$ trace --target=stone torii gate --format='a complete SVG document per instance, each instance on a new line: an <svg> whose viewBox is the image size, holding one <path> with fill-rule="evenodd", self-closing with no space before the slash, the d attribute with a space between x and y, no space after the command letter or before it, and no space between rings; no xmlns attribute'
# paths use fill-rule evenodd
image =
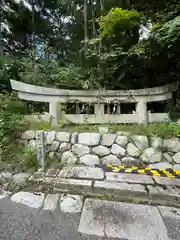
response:
<svg viewBox="0 0 180 240"><path fill-rule="evenodd" d="M78 111L74 114L64 114L65 119L64 120L68 123L79 124L90 123L88 124L127 123L136 123L145 124L155 122L162 122L169 118L169 113L153 113L147 110L147 103L154 102L164 101L172 99L172 92L177 90L178 84L170 84L163 86L152 88L141 89L135 90L100 90L102 91L94 90L68 90L45 87L27 84L13 80L11 80L11 85L12 89L18 92L19 98L25 100L29 101L42 102L49 102L49 111L48 115L42 115L42 118L47 120L53 117L53 125L57 125L60 117L60 104L73 103L78 105L80 103L87 104L91 104L94 108L94 114L80 114ZM135 111L129 114L125 114L121 113L121 104L126 103L135 103ZM115 113L110 113L110 104L114 104L117 108ZM105 104L107 107L107 113L105 113ZM38 116L32 115L33 119Z"/></svg>

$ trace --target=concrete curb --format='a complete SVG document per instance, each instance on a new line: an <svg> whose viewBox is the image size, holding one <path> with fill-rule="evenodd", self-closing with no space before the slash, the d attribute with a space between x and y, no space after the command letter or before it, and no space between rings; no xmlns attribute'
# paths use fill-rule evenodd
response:
<svg viewBox="0 0 180 240"><path fill-rule="evenodd" d="M44 176L43 173L36 175L30 177L28 181L29 183L37 185L41 185L44 192L63 193L79 194L85 196L97 197L102 199L133 202L140 203L146 203L156 205L158 204L161 205L180 207L180 179L159 177L155 176L139 175L134 174L114 173L105 173L104 178L100 180L87 177L83 176L82 178L77 176L75 177L71 176L70 178L66 178L60 177L62 172L56 169L52 169L48 171L50 176L49 177L47 172Z"/></svg>

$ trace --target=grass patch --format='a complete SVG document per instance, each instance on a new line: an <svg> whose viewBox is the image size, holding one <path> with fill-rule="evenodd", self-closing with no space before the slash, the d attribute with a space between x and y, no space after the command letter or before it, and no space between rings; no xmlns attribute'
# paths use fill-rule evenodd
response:
<svg viewBox="0 0 180 240"><path fill-rule="evenodd" d="M15 146L14 145L14 149L13 156L9 156L11 157L0 161L0 171L7 171L16 173L17 172L28 172L32 173L36 171L39 168L36 155L36 151L35 151L24 146L24 145L19 144Z"/></svg>
<svg viewBox="0 0 180 240"><path fill-rule="evenodd" d="M146 125L140 124L106 124L102 125L92 124L81 124L77 125L73 124L60 125L52 128L50 122L40 121L42 122L31 122L30 127L31 130L53 130L57 131L78 132L99 132L98 128L104 126L108 127L109 128L109 132L115 133L119 131L123 131L128 132L132 135L139 134L139 135L154 136L170 138L173 137L180 137L180 125L177 124L172 122L168 123L154 123Z"/></svg>
<svg viewBox="0 0 180 240"><path fill-rule="evenodd" d="M51 121L46 121L40 120L42 121L33 121L29 122L29 129L36 130L34 131L39 130L49 130L53 129L51 127Z"/></svg>
<svg viewBox="0 0 180 240"><path fill-rule="evenodd" d="M133 135L137 134L149 136L168 137L166 138L175 137L180 137L180 125L173 123L156 123L152 124L145 125L141 124L137 124L127 125L128 124L122 125L118 125L112 126L114 132L121 131L125 131L129 132Z"/></svg>

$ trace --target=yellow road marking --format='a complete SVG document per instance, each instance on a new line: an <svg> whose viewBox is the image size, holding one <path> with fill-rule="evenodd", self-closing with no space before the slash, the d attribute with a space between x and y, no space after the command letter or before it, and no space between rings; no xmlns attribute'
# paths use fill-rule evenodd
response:
<svg viewBox="0 0 180 240"><path fill-rule="evenodd" d="M156 176L161 176L160 173L155 170L150 170L153 175Z"/></svg>
<svg viewBox="0 0 180 240"><path fill-rule="evenodd" d="M165 174L167 174L165 175L169 178L174 178L176 177L172 175L169 171L163 170L161 171Z"/></svg>
<svg viewBox="0 0 180 240"><path fill-rule="evenodd" d="M125 168L125 173L131 173L133 169L131 168L127 168L126 170Z"/></svg>
<svg viewBox="0 0 180 240"><path fill-rule="evenodd" d="M134 166L133 165L132 170L138 170L138 168Z"/></svg>
<svg viewBox="0 0 180 240"><path fill-rule="evenodd" d="M138 173L142 174L146 174L145 170L143 169L137 170L138 172Z"/></svg>
<svg viewBox="0 0 180 240"><path fill-rule="evenodd" d="M169 170L168 172L168 169L152 169L148 167L144 168L139 168L135 166L130 167L126 167L122 165L118 166L114 166L111 164L107 164L106 167L110 169L111 169L112 172L116 173L120 172L123 173L133 173L156 176L159 176L171 178L180 178L180 170Z"/></svg>

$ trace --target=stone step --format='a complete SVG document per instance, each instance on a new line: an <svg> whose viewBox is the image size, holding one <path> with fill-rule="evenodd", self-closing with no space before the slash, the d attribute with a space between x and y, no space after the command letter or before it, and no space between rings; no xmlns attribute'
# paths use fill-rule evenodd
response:
<svg viewBox="0 0 180 240"><path fill-rule="evenodd" d="M107 239L114 238L112 239L131 240L129 239L138 240L151 240L160 239L168 240L172 239L175 240L179 240L180 232L180 209L176 208L161 206L155 206L127 203L108 201L96 199L85 199L84 206L82 212L78 231L83 234L90 235L95 235Z"/></svg>
<svg viewBox="0 0 180 240"><path fill-rule="evenodd" d="M32 176L29 180L31 183L35 183L36 185L40 185L44 192L51 191L58 193L67 192L73 194L79 194L85 196L90 196L94 197L97 196L102 199L137 202L144 203L158 204L176 206L180 206L180 179L172 178L168 178L153 176L130 174L108 172L104 174L101 168L81 167L72 167L70 168L65 168L61 170L55 169L50 169L46 174L42 175L40 174Z"/></svg>
<svg viewBox="0 0 180 240"><path fill-rule="evenodd" d="M83 197L78 195L66 194L68 195L62 194L45 194L41 192L37 193L28 192L22 191L16 193L11 196L11 200L14 202L26 205L27 206L34 209L41 209L45 211L52 211L52 212L58 209L62 212L69 213L77 213L81 212L83 204ZM3 197L7 197L7 194L6 196Z"/></svg>
<svg viewBox="0 0 180 240"><path fill-rule="evenodd" d="M169 240L168 233L167 229L159 211L157 207L145 205L133 204L108 201L91 199L86 199L84 205L81 217L78 231L83 234L91 235L95 235L101 237L106 237L106 239L113 238L119 239L148 240L156 240L154 239L163 240Z"/></svg>

